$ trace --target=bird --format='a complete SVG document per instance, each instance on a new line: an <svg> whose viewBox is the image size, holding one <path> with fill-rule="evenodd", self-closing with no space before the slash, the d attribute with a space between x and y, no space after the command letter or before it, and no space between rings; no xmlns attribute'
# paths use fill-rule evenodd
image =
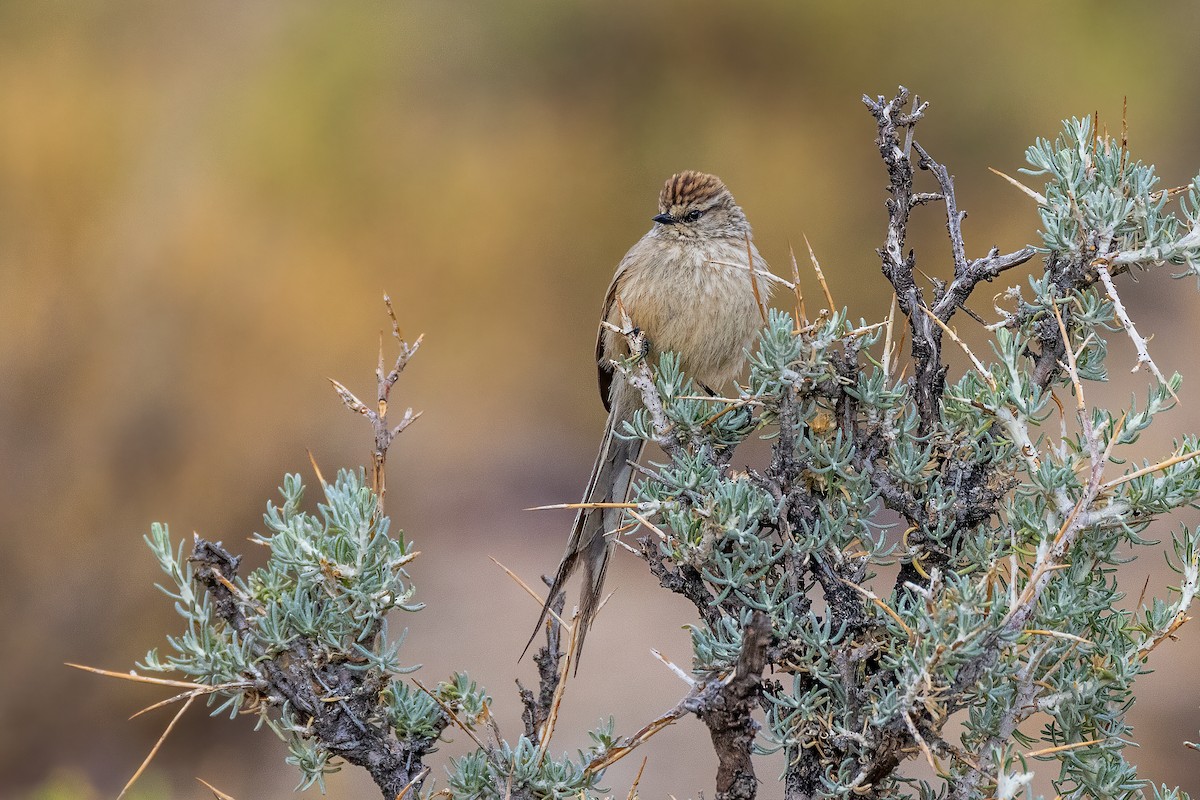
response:
<svg viewBox="0 0 1200 800"><path fill-rule="evenodd" d="M765 274L769 269L753 242L750 224L724 183L715 175L687 170L671 176L662 187L652 226L620 261L605 296L595 350L600 395L608 416L601 444L583 496L583 503L625 503L644 441L622 435L623 426L643 404L639 392L614 372L614 363L629 357L627 338L619 333L626 315L647 342L642 356L655 365L661 352L676 353L682 373L711 393L735 379L742 369L748 349L765 319L760 299L770 291L767 282L752 278L750 268ZM576 670L587 633L599 608L605 576L613 548L611 536L621 526L622 508L580 508L537 623L523 654L536 638L557 595L581 565L584 573L574 656Z"/></svg>

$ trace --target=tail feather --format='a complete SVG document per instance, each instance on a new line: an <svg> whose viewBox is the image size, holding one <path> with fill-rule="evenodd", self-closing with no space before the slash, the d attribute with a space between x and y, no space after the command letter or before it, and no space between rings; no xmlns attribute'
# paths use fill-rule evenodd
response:
<svg viewBox="0 0 1200 800"><path fill-rule="evenodd" d="M622 514L620 509L593 509L583 508L576 516L565 551L530 639L522 653L522 658L541 630L549 614L551 604L579 566L582 557L585 575L580 601L579 629L576 635L575 658L577 668L586 634L599 608L612 545L605 533L619 529ZM616 402L610 412L599 452L590 476L583 502L625 502L634 473L630 464L639 457L644 443L640 440L626 440L613 435L619 426L632 415L627 403Z"/></svg>
<svg viewBox="0 0 1200 800"><path fill-rule="evenodd" d="M585 638L602 602L603 585L613 548L605 536L598 536L591 543L584 564L584 581L581 589L579 619L579 628L575 635L574 664L576 671L579 665Z"/></svg>

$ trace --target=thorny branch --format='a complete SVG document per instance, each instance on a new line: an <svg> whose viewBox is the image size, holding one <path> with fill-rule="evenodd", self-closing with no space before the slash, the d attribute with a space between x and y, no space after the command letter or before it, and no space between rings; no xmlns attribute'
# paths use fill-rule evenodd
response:
<svg viewBox="0 0 1200 800"><path fill-rule="evenodd" d="M946 708L947 715L965 706L968 691L997 660L1003 650L1016 640L1034 614L1041 596L1054 572L1064 566L1072 546L1078 535L1096 522L1092 507L1104 487L1103 474L1114 444L1119 440L1124 422L1124 417L1109 431L1107 444L1102 441L1103 431L1095 426L1086 405L1085 397L1073 350L1068 344L1065 348L1066 362L1062 366L1075 389L1076 399L1076 416L1083 434L1089 465L1088 479L1076 503L1063 510L1065 517L1054 538L1039 543L1036 557L1024 586L1011 605L1003 621L987 636L980 653L961 667L951 688L951 699ZM995 734L977 750L979 762L968 765L972 768L950 796L961 800L969 797L980 781L990 779L995 766L995 755L1020 723L1040 709L1035 682L1043 648L1022 667L1017 677L1017 692L1003 715ZM1070 337L1061 313L1056 305L1052 308L1062 342L1069 342Z"/></svg>
<svg viewBox="0 0 1200 800"><path fill-rule="evenodd" d="M1137 362L1132 371L1137 371L1143 364L1147 365L1159 382L1170 389L1169 382L1149 354L1146 339L1139 334L1133 322L1129 316L1118 294L1108 267L1101 259L1093 262L1097 273L1105 288L1107 294L1113 305L1114 311L1126 333L1136 348L1138 355ZM1171 394L1178 401L1175 391L1171 390Z"/></svg>

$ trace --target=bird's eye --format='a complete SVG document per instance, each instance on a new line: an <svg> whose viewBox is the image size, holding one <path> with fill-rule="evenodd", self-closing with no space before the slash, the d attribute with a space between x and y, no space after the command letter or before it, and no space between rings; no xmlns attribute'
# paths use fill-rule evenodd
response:
<svg viewBox="0 0 1200 800"><path fill-rule="evenodd" d="M684 221L690 223L696 221L703 215L704 211L699 209L694 209L686 213L683 218Z"/></svg>

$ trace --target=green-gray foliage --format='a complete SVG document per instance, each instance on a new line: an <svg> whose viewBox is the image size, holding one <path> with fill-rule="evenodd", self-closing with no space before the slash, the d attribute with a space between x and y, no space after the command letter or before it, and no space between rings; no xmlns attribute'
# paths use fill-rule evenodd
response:
<svg viewBox="0 0 1200 800"><path fill-rule="evenodd" d="M312 677L324 685L325 703L345 693L344 676L324 670L327 665L343 665L358 676L351 691L370 691L372 713L359 715L358 723L385 732L415 757L431 751L453 715L457 722L474 732L490 717L491 698L464 673L457 673L428 693L402 679L418 667L404 664L399 655L403 634L391 642L386 635L389 611L420 611L406 567L415 555L402 533L389 535L389 519L379 513L375 494L365 485L363 471L341 471L332 483L323 485L324 498L315 515L303 510L304 485L298 475L285 475L280 506L269 502L263 519L268 532L253 537L271 551L267 565L243 578L225 575L237 605L237 616L221 612L208 592L198 590L193 561L171 542L167 526L156 524L146 539L170 582L162 587L188 625L180 636L168 637L169 653L151 650L139 667L152 672L174 672L216 690L205 694L214 712L251 713L288 743L287 761L302 772L301 788L324 785L323 776L340 768L339 754L320 735L310 715L297 710L288 698L275 695L280 659L303 659L314 667ZM579 753L577 759L545 757L523 736L514 747L502 742L452 762L447 786L455 797L491 796L477 786L509 786L534 798L563 798L594 788L600 775L584 771L596 753ZM594 734L600 747L611 738L611 725Z"/></svg>

